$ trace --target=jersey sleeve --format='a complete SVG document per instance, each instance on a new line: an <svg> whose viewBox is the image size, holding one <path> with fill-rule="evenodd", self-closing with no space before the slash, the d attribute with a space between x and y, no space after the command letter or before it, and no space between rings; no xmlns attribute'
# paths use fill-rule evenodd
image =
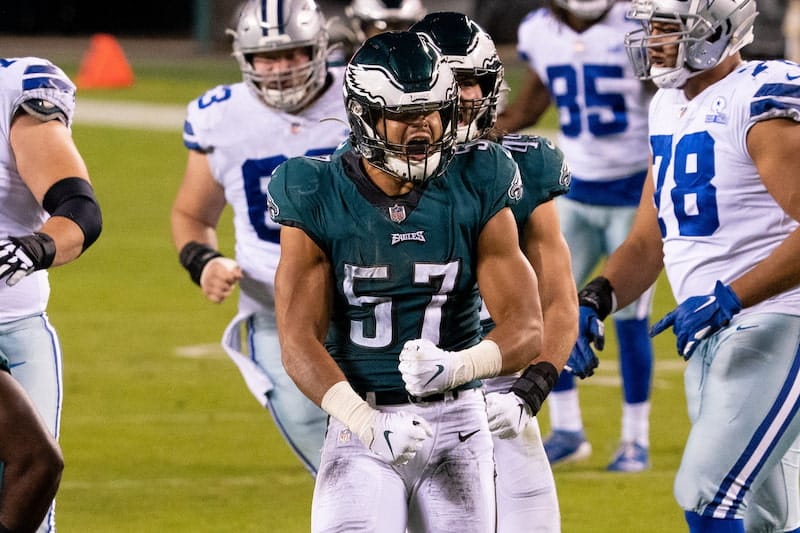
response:
<svg viewBox="0 0 800 533"><path fill-rule="evenodd" d="M523 18L518 27L517 32L517 54L520 60L524 62L531 69L536 70L535 54L534 53L540 45L537 39L542 32L542 24L547 15L547 8L543 7L530 12Z"/></svg>
<svg viewBox="0 0 800 533"><path fill-rule="evenodd" d="M497 143L480 141L472 146L475 151L475 166L478 170L477 186L483 195L483 202L482 225L484 225L504 207L513 207L518 203L523 195L523 186L518 166L509 152Z"/></svg>
<svg viewBox="0 0 800 533"><path fill-rule="evenodd" d="M308 158L299 157L290 159L276 168L271 177L268 187L268 208L271 219L277 224L300 228L322 248L326 249L323 245L324 211L321 200L324 195L319 189L331 181L322 179L323 167L326 163Z"/></svg>
<svg viewBox="0 0 800 533"><path fill-rule="evenodd" d="M11 94L17 93L11 105L9 119L21 108L41 121L60 120L65 126L70 127L74 116L76 88L74 84L62 70L47 60L39 58L29 57L16 59L0 59L0 68L8 69L9 75L7 80L3 83ZM15 86L9 87L9 83Z"/></svg>
<svg viewBox="0 0 800 533"><path fill-rule="evenodd" d="M748 127L758 122L778 118L786 118L800 123L800 66L796 64L782 61L769 61L757 63L751 67L751 74L756 82L760 82L749 103L749 112Z"/></svg>
<svg viewBox="0 0 800 533"><path fill-rule="evenodd" d="M571 174L562 151L547 138L538 136L512 134L504 137L502 141L503 147L510 151L520 170L524 191L520 204L527 209L528 214L538 206L556 197L568 193L571 181Z"/></svg>
<svg viewBox="0 0 800 533"><path fill-rule="evenodd" d="M207 91L202 95L188 104L183 131L183 144L188 149L210 154L214 149L214 143L211 135L225 118L227 106L223 102L231 102L232 87L228 85L219 85Z"/></svg>

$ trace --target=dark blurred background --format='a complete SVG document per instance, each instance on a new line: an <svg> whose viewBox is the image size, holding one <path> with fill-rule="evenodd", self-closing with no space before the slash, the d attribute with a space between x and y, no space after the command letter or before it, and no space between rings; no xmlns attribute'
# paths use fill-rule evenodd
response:
<svg viewBox="0 0 800 533"><path fill-rule="evenodd" d="M0 33L21 35L78 36L101 32L127 37L163 37L195 39L206 48L229 47L223 31L230 26L233 13L241 0L140 0L133 2L98 3L94 0L41 0L34 2L6 0L0 3ZM473 17L500 43L516 42L516 29L523 16L541 3L536 0L422 0L428 11L450 10L463 12ZM341 16L349 0L318 0L327 17Z"/></svg>

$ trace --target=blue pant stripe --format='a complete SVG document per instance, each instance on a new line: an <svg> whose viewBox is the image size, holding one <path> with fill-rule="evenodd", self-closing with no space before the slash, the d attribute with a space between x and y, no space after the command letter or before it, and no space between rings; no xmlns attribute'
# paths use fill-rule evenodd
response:
<svg viewBox="0 0 800 533"><path fill-rule="evenodd" d="M273 406L269 393L266 396L267 407L279 432L291 450L300 460L312 476L316 478L317 469L290 437ZM258 364L255 357L255 344L254 340L255 328L255 316L250 316L247 321L247 334L250 358L254 363Z"/></svg>
<svg viewBox="0 0 800 533"><path fill-rule="evenodd" d="M705 509L703 516L711 517L723 503L727 510L724 518L733 518L753 480L763 467L766 460L771 454L780 439L784 434L800 408L800 382L797 377L800 372L800 347L799 347L790 370L777 398L764 420L759 426L738 460L726 476L712 502ZM738 489L731 489L738 485ZM738 479L739 483L733 484Z"/></svg>

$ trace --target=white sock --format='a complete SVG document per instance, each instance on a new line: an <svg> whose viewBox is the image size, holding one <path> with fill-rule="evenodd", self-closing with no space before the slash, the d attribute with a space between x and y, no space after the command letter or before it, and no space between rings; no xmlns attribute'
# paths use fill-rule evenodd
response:
<svg viewBox="0 0 800 533"><path fill-rule="evenodd" d="M557 430L574 432L583 430L581 413L577 388L565 391L551 392L547 399L548 403L551 425L552 430Z"/></svg>
<svg viewBox="0 0 800 533"><path fill-rule="evenodd" d="M623 404L622 431L622 438L623 442L634 442L644 447L649 447L649 423L650 401L643 402L632 404L627 403Z"/></svg>

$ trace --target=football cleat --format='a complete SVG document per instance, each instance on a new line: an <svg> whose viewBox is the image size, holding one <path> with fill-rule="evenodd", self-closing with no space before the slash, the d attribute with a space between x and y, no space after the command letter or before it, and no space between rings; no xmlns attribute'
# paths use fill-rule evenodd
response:
<svg viewBox="0 0 800 533"><path fill-rule="evenodd" d="M551 465L564 464L584 460L590 456L592 451L591 444L587 441L583 431L572 431L554 430L543 442L546 454Z"/></svg>
<svg viewBox="0 0 800 533"><path fill-rule="evenodd" d="M649 469L649 452L648 448L633 442L622 442L607 467L607 471L614 472L640 472Z"/></svg>

